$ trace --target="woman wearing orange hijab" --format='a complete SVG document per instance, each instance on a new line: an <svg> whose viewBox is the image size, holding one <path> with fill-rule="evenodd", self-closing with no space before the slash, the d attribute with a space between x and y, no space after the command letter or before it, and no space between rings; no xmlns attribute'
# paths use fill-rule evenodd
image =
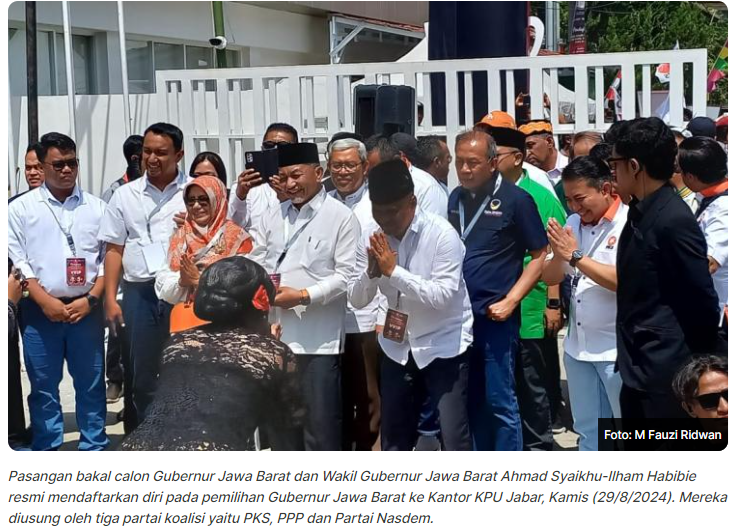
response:
<svg viewBox="0 0 734 530"><path fill-rule="evenodd" d="M195 294L201 272L209 265L223 258L250 253L252 246L252 240L249 234L238 225L227 219L228 206L225 186L218 178L210 176L202 176L187 184L184 190L184 198L187 212L184 224L176 230L171 239L168 254L168 267L160 271L156 277L155 287L158 298L174 305L183 303L190 304Z"/></svg>

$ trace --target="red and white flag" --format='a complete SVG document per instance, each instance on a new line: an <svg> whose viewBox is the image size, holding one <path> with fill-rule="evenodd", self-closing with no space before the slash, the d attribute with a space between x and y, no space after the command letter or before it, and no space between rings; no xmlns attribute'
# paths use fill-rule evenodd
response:
<svg viewBox="0 0 734 530"><path fill-rule="evenodd" d="M622 120L621 89L621 82L622 72L620 68L616 75L605 96L608 101L614 101L615 112L617 119Z"/></svg>
<svg viewBox="0 0 734 530"><path fill-rule="evenodd" d="M660 65L656 68L655 74L659 81L666 84L670 82L670 63L665 63ZM680 42L676 41L676 45L674 46L673 50L679 50L679 43Z"/></svg>

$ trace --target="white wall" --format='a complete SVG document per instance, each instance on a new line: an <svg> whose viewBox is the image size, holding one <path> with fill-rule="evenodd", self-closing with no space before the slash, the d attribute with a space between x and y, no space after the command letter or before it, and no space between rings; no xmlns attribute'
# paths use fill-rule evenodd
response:
<svg viewBox="0 0 734 530"><path fill-rule="evenodd" d="M95 95L91 96L76 96L76 142L80 164L79 183L86 190L99 196L108 185L123 175L126 164L121 148L126 138L123 119L122 95ZM22 176L23 162L27 141L27 115L26 98L14 97L11 101L12 115L17 118L11 121L12 137L17 148L10 153L11 163L20 168L18 183L11 177L11 192L22 191L28 188ZM39 97L39 136L47 132L54 131L69 134L68 103L66 96ZM132 126L132 133L141 134L147 126L159 120L161 115L157 112L155 94L130 95Z"/></svg>
<svg viewBox="0 0 734 530"><path fill-rule="evenodd" d="M242 65L275 66L299 64L328 64L329 37L327 17L291 13L231 2L224 2L225 35L234 49L245 49ZM129 39L184 42L206 46L213 35L211 2L188 2L124 2L126 32ZM97 53L98 71L104 72L108 79L97 82L110 93L121 93L120 64L116 2L70 2L70 17L73 33L92 35L98 42L106 44L106 53ZM9 56L11 76L11 95L25 95L26 66L25 61L25 14L23 2L13 2L8 9L9 25L20 29L9 42ZM37 2L37 22L39 29L62 29L61 2Z"/></svg>

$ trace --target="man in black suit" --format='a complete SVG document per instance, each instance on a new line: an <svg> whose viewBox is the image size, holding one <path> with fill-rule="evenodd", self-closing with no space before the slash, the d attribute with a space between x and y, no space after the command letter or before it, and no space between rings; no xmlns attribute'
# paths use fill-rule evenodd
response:
<svg viewBox="0 0 734 530"><path fill-rule="evenodd" d="M718 301L709 272L705 240L690 209L677 195L669 181L673 173L677 147L672 131L659 118L645 118L623 123L608 162L615 176L619 193L630 206L628 221L620 237L618 252L618 305L617 320L618 366L622 376L621 407L623 418L676 418L686 416L672 393L671 383L675 372L695 355L714 352L717 346Z"/></svg>

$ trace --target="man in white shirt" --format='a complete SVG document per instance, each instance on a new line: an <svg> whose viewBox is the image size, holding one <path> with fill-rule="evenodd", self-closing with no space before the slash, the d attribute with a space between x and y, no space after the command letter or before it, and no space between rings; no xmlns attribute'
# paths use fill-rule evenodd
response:
<svg viewBox="0 0 734 530"><path fill-rule="evenodd" d="M424 386L433 403L437 405L444 448L448 450L470 450L472 446L468 415L468 361L466 352L472 340L472 311L462 273L464 248L459 237L447 221L435 215L421 211L414 193L414 185L406 166L398 160L391 160L371 168L368 185L376 226L365 227L357 251L357 268L349 286L350 301L356 309L364 307L373 301L379 289L387 298L389 307L384 330L379 340L385 354L381 372L382 408L381 440L383 450L412 450L418 437L416 429L424 395L419 386Z"/></svg>
<svg viewBox="0 0 734 530"><path fill-rule="evenodd" d="M119 188L111 198L99 231L99 240L108 243L105 258L106 280L105 313L112 331L123 325L130 340L129 351L123 352L123 368L132 384L131 388L125 390L125 431L129 433L142 421L155 391L162 349L169 335L170 306L158 300L154 287L156 274L165 264L170 237L175 229L174 215L185 210L182 189L190 179L180 171L178 164L183 156L183 135L178 127L165 123L155 123L145 130L142 159L146 172L142 177ZM122 308L116 298L121 275L123 299Z"/></svg>
<svg viewBox="0 0 734 530"><path fill-rule="evenodd" d="M568 163L568 158L559 151L556 146L551 123L546 120L533 120L520 126L519 129L526 137L527 161L534 166L546 172L551 181L554 186L561 180L561 173L563 169Z"/></svg>
<svg viewBox="0 0 734 530"><path fill-rule="evenodd" d="M282 189L278 175L268 176L267 185L260 174L253 169L245 169L238 177L231 190L229 198L229 208L228 215L230 219L251 233L259 225L259 220L268 210L276 208L288 198ZM292 144L298 142L298 133L291 125L284 123L272 123L267 127L261 146L262 150L274 149L283 144Z"/></svg>
<svg viewBox="0 0 734 530"><path fill-rule="evenodd" d="M106 408L104 377L104 320L99 300L104 290L103 244L97 240L97 231L104 214L104 202L80 189L77 184L78 166L75 142L70 138L60 133L48 133L42 137L38 150L39 160L44 165L45 183L14 201L9 207L8 252L15 265L27 278L30 297L22 301L20 319L26 369L31 385L29 400L32 434L32 449L37 450L56 450L63 444L64 424L59 391L65 361L74 382L77 424L80 431L79 450L102 450L110 443L105 432Z"/></svg>
<svg viewBox="0 0 734 530"><path fill-rule="evenodd" d="M621 418L620 402L621 376L615 369L617 346L615 315L617 311L616 293L617 285L616 263L618 242L627 218L628 207L613 192L612 173L604 162L593 157L581 157L573 160L563 171L563 186L570 207L575 213L568 218L565 229L556 219L549 220L548 237L553 253L553 259L546 261L542 278L550 285L560 283L566 274L572 276L568 334L564 342L564 358L575 431L580 435L579 450L598 450L598 418Z"/></svg>
<svg viewBox="0 0 734 530"><path fill-rule="evenodd" d="M323 170L319 164L317 144L301 143L278 146L280 176L289 200L262 216L254 236L254 248L249 257L264 267L270 274L280 274L280 284L274 305L281 308L282 339L296 355L307 416L303 428L303 442L306 450L341 450L342 412L340 358L344 345L344 322L347 309L347 282L353 273L359 224L349 208L326 193L321 184Z"/></svg>
<svg viewBox="0 0 734 530"><path fill-rule="evenodd" d="M698 206L695 216L706 239L709 268L719 300L719 305L723 316L728 304L728 178L727 154L718 142L710 138L697 136L684 140L679 146L678 161L684 182L688 188L697 194ZM726 333L726 324L723 329Z"/></svg>
<svg viewBox="0 0 734 530"><path fill-rule="evenodd" d="M342 445L345 450L371 450L379 447L380 404L379 385L379 347L375 331L378 317L379 301L377 297L373 302L364 308L356 310L348 303L345 326L346 335L342 365L342 397L344 409L343 422L344 427ZM328 194L352 210L360 226L360 232L365 227L373 225L372 208L365 177L368 168L366 148L361 141L351 138L345 138L332 141L328 147L328 166L335 189Z"/></svg>
<svg viewBox="0 0 734 530"><path fill-rule="evenodd" d="M417 159L416 149L417 143L415 138L405 133L396 133L391 136L376 135L368 139L366 143L368 151L368 160L370 167L374 167L379 163L394 159L401 159L409 170L414 183L415 193L420 209L425 212L447 218L448 212L448 196L434 177L414 165L413 161Z"/></svg>
<svg viewBox="0 0 734 530"><path fill-rule="evenodd" d="M417 141L417 155L416 166L433 176L441 186L448 198L448 178L452 157L449 149L446 143L441 137L433 135L420 137Z"/></svg>

